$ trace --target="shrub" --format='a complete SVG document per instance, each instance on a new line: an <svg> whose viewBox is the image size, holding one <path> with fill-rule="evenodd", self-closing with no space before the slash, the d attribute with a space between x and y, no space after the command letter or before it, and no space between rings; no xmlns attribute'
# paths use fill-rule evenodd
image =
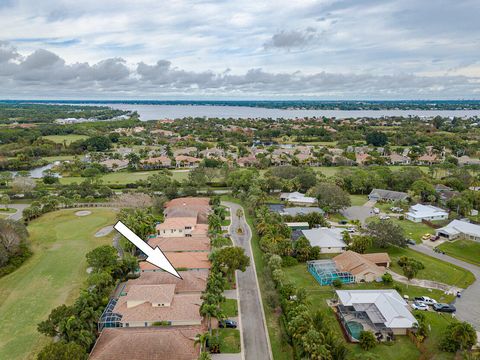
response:
<svg viewBox="0 0 480 360"><path fill-rule="evenodd" d="M362 349L367 351L374 348L376 345L377 341L373 333L369 331L361 331L359 338L359 344Z"/></svg>
<svg viewBox="0 0 480 360"><path fill-rule="evenodd" d="M390 273L386 273L382 276L382 280L384 284L389 284L393 283L393 278L391 274Z"/></svg>
<svg viewBox="0 0 480 360"><path fill-rule="evenodd" d="M336 288L340 288L342 287L342 283L340 279L336 279L332 281L332 285Z"/></svg>
<svg viewBox="0 0 480 360"><path fill-rule="evenodd" d="M284 256L282 259L282 265L283 267L287 267L294 266L298 264L298 260L295 258L291 256Z"/></svg>

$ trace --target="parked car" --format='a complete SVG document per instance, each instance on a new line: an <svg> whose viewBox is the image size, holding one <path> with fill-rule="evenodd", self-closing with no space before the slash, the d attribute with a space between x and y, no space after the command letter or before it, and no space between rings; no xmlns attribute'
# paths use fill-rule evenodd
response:
<svg viewBox="0 0 480 360"><path fill-rule="evenodd" d="M455 306L448 304L442 303L438 303L433 305L433 309L438 312L443 312L452 313L456 311L456 310Z"/></svg>
<svg viewBox="0 0 480 360"><path fill-rule="evenodd" d="M346 220L340 220L338 223L341 225L345 225L349 222Z"/></svg>
<svg viewBox="0 0 480 360"><path fill-rule="evenodd" d="M422 240L428 240L430 239L432 235L428 233L426 235L425 233L422 237Z"/></svg>
<svg viewBox="0 0 480 360"><path fill-rule="evenodd" d="M382 215L381 217L380 215L380 220L389 220L390 218L390 216L386 215Z"/></svg>
<svg viewBox="0 0 480 360"><path fill-rule="evenodd" d="M430 237L430 241L435 241L439 239L439 236L438 235L434 236L433 235Z"/></svg>
<svg viewBox="0 0 480 360"><path fill-rule="evenodd" d="M422 297L415 297L414 299L415 301L423 303L427 305L432 305L437 304L437 301L429 297L425 296L420 296Z"/></svg>
<svg viewBox="0 0 480 360"><path fill-rule="evenodd" d="M227 319L225 320L223 320L219 321L219 328L237 328L237 324L236 321Z"/></svg>
<svg viewBox="0 0 480 360"><path fill-rule="evenodd" d="M422 302L416 301L411 304L411 307L416 310L427 311L428 311L428 305Z"/></svg>
<svg viewBox="0 0 480 360"><path fill-rule="evenodd" d="M397 212L398 213L403 211L403 209L398 207L392 207L389 209L393 212Z"/></svg>
<svg viewBox="0 0 480 360"><path fill-rule="evenodd" d="M416 244L415 240L408 238L407 240L406 238L406 243L410 245L416 245Z"/></svg>
<svg viewBox="0 0 480 360"><path fill-rule="evenodd" d="M375 214L379 214L380 213L380 209L375 207L376 208L373 208L374 215Z"/></svg>
<svg viewBox="0 0 480 360"><path fill-rule="evenodd" d="M350 233L352 233L356 232L356 229L353 227L348 227L346 231Z"/></svg>

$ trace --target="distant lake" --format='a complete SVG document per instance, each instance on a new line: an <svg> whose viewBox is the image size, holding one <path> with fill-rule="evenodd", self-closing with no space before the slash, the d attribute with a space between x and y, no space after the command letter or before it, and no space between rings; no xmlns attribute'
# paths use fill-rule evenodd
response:
<svg viewBox="0 0 480 360"><path fill-rule="evenodd" d="M94 105L101 105L110 107L115 109L137 111L142 121L164 119L173 119L189 117L226 118L271 118L276 119L281 118L290 119L308 117L334 117L338 119L367 117L378 118L393 116L414 117L433 117L439 115L445 117L473 117L475 116L480 117L480 110L313 110L291 109L279 109L255 107L237 106L190 105L155 105L120 103L111 104L113 103L99 104Z"/></svg>

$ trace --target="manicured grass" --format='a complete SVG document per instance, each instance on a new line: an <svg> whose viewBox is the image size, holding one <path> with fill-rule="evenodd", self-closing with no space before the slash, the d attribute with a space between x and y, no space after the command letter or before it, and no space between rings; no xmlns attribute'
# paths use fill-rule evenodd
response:
<svg viewBox="0 0 480 360"><path fill-rule="evenodd" d="M116 214L112 209L88 209L93 214L83 217L78 217L73 214L81 209L58 211L44 215L31 223L28 227L33 255L21 267L11 274L0 279L0 359L20 359L33 358L34 354L50 340L37 332L36 328L38 323L46 318L52 309L64 303L70 304L76 297L87 276L85 254L89 251L98 246L112 243L113 234L98 239L93 236L98 230L115 222Z"/></svg>
<svg viewBox="0 0 480 360"><path fill-rule="evenodd" d="M150 176L158 173L163 170L155 170L153 171L141 171L137 172L123 171L114 172L106 174L100 177L104 184L108 185L111 184L115 184L124 185L129 183L133 183L139 180L146 180ZM79 183L83 182L87 178L77 177L60 177L60 183L65 185L75 183L73 182ZM188 178L188 171L172 171L172 178L176 180L180 181L184 180Z"/></svg>
<svg viewBox="0 0 480 360"><path fill-rule="evenodd" d="M429 329L428 335L423 344L426 354L425 359L445 360L450 360L455 358L455 354L441 351L438 346L443 336L445 330L449 323L455 320L451 314L432 312L421 312L425 315L426 319L427 326Z"/></svg>
<svg viewBox="0 0 480 360"><path fill-rule="evenodd" d="M219 331L220 343L220 353L238 353L241 351L240 334L239 330L235 329L223 329L214 329L213 334L214 338Z"/></svg>
<svg viewBox="0 0 480 360"><path fill-rule="evenodd" d="M0 208L0 213L5 214L9 214L16 213L17 211L16 209L10 208Z"/></svg>
<svg viewBox="0 0 480 360"><path fill-rule="evenodd" d="M401 220L391 217L391 221L399 225L404 231L406 237L414 240L418 243L422 243L421 237L427 233L432 234L436 233L434 229L427 225L423 223L417 223L407 220Z"/></svg>
<svg viewBox="0 0 480 360"><path fill-rule="evenodd" d="M418 272L416 278L432 280L459 287L466 288L474 282L475 278L471 272L465 269L413 250L408 248L403 248L391 246L385 249L372 249L371 252L387 251L391 259L391 269L399 274L403 274L403 271L397 263L398 259L402 256L410 257L422 262L426 268Z"/></svg>
<svg viewBox="0 0 480 360"><path fill-rule="evenodd" d="M306 264L299 264L284 269L287 279L300 288L304 288L307 292L309 301L309 306L312 312L321 311L325 316L329 328L333 330L339 337L343 337L341 328L332 309L328 307L326 301L334 297L334 289L329 286L320 286L313 277L307 270ZM376 346L371 352L379 356L380 359L390 359L394 360L413 359L418 359L420 356L420 352L410 340L405 336L397 336L396 342L392 346L381 344ZM454 297L450 295L444 295L442 291L436 290L429 292L428 290L414 286L407 286L403 284L397 283L401 294L411 296L409 297L421 296L426 294L440 301L450 302ZM394 284L388 285L373 282L375 283L364 283L348 285L343 285L341 289L383 289L392 288ZM437 348L439 339L437 335L444 327L439 330L438 326L435 330L435 336L428 340L428 348ZM351 359L356 354L365 352L357 345L353 344L349 344L350 354ZM432 327L437 326L433 321L436 320L435 315L443 316L433 312L426 314L432 317ZM451 359L450 354L441 353L447 357L439 357L439 359Z"/></svg>
<svg viewBox="0 0 480 360"><path fill-rule="evenodd" d="M445 242L437 247L448 255L470 263L475 265L480 266L480 243L474 241L468 240L458 240L451 242Z"/></svg>
<svg viewBox="0 0 480 360"><path fill-rule="evenodd" d="M41 158L49 162L62 161L69 160L73 160L75 157L75 155L58 155L60 156L55 156L43 157Z"/></svg>
<svg viewBox="0 0 480 360"><path fill-rule="evenodd" d="M68 145L73 142L80 140L83 140L88 138L89 137L85 135L81 135L71 134L69 135L54 135L44 136L43 138L54 142L63 144L64 142Z"/></svg>
<svg viewBox="0 0 480 360"><path fill-rule="evenodd" d="M365 204L368 200L368 199L367 195L350 195L351 203L352 206L361 206Z"/></svg>
<svg viewBox="0 0 480 360"><path fill-rule="evenodd" d="M269 276L263 256L263 254L259 246L259 239L255 231L255 228L253 224L253 218L244 205L237 199L223 194L222 200L238 203L244 207L245 214L247 222L252 230L252 248L256 269L265 315L269 338L273 356L275 360L291 360L293 357L292 349L285 339L285 330L281 324L279 314L276 308L271 307L267 298L267 293L273 297L277 296L276 292L273 288L273 281Z"/></svg>
<svg viewBox="0 0 480 360"><path fill-rule="evenodd" d="M238 316L238 304L236 299L226 299L226 301L225 302L221 304L221 308L224 314L227 318L230 317L234 317Z"/></svg>

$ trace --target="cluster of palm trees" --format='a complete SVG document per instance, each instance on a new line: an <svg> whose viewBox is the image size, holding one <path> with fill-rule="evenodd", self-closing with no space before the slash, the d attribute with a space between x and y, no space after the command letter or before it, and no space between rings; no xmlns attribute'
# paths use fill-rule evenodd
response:
<svg viewBox="0 0 480 360"><path fill-rule="evenodd" d="M24 209L23 213L23 217L26 222L30 221L39 217L43 214L57 210L61 206L68 207L73 206L76 200L60 196L46 195L37 200L32 202L28 208Z"/></svg>

